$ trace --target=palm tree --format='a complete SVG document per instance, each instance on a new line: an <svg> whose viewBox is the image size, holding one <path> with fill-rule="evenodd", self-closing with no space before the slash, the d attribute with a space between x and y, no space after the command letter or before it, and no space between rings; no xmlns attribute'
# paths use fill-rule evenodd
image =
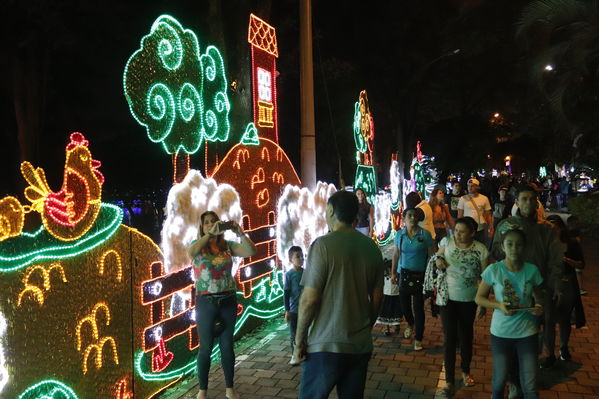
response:
<svg viewBox="0 0 599 399"><path fill-rule="evenodd" d="M524 8L518 21L516 37L525 41L531 56L531 77L533 82L545 96L550 105L556 123L557 135L568 129L570 142L574 150L574 158L587 156L598 143L593 131L598 121L595 116L599 100L599 7L596 1L576 0L536 0ZM583 142L588 154L580 152Z"/></svg>

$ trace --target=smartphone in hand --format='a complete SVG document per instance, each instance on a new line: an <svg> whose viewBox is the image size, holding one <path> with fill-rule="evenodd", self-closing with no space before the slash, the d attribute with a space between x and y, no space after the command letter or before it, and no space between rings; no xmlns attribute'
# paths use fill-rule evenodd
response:
<svg viewBox="0 0 599 399"><path fill-rule="evenodd" d="M231 221L225 221L219 223L219 228L218 226L219 233L223 233L227 230L232 230L234 227L234 223Z"/></svg>

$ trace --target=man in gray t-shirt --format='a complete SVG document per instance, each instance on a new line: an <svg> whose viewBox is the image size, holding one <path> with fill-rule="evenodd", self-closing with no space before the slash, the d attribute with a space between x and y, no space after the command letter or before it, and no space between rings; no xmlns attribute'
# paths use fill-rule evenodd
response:
<svg viewBox="0 0 599 399"><path fill-rule="evenodd" d="M358 200L352 192L339 191L329 198L326 211L327 223L331 232L317 239L310 248L306 267L301 283L304 287L300 302L296 341L295 357L303 361L303 370L299 397L313 399L326 398L336 385L339 399L359 397L363 394L368 363L373 349L371 330L377 318L383 294L383 262L381 252L372 240L353 229L352 224L358 211Z"/></svg>

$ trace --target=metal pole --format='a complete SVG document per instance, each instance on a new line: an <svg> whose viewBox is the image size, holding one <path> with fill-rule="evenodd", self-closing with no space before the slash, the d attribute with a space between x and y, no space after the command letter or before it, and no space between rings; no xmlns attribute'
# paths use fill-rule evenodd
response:
<svg viewBox="0 0 599 399"><path fill-rule="evenodd" d="M315 188L316 184L316 169L315 136L314 101L313 74L312 29L312 21L311 0L300 0L300 89L301 121L301 177L303 185L311 189Z"/></svg>

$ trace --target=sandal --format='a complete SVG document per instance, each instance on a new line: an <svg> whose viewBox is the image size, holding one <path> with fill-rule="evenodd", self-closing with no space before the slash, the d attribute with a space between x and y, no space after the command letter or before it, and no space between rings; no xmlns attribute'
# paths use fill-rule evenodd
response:
<svg viewBox="0 0 599 399"><path fill-rule="evenodd" d="M455 389L453 384L452 383L448 383L436 393L441 397L444 398L451 398L455 392Z"/></svg>
<svg viewBox="0 0 599 399"><path fill-rule="evenodd" d="M470 374L463 373L462 375L463 383L464 387L471 387L475 385L475 381L471 376Z"/></svg>

